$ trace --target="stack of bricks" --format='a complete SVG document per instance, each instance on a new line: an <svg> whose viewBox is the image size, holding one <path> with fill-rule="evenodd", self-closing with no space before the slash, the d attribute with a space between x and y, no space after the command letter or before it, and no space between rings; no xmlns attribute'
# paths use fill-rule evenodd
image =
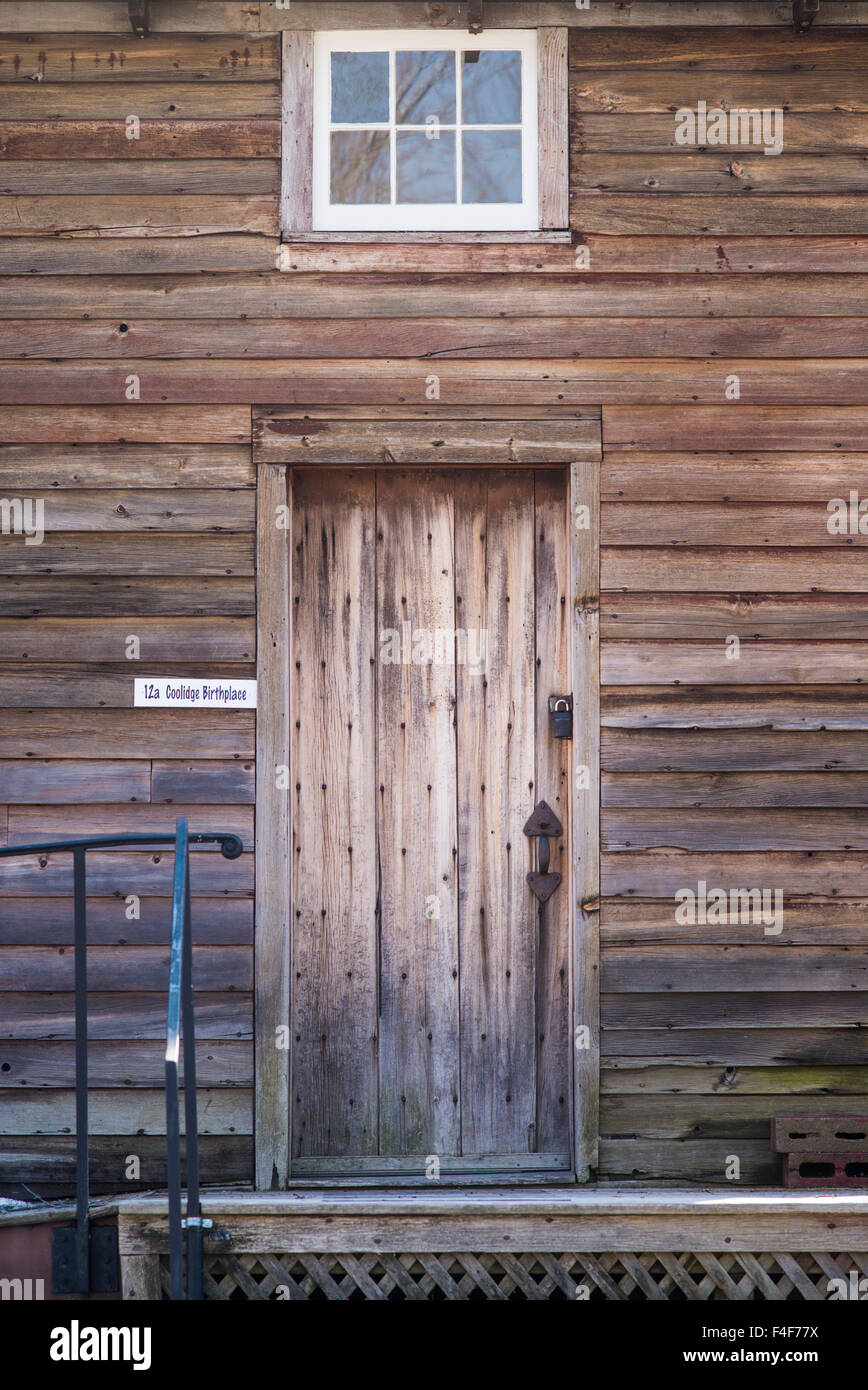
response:
<svg viewBox="0 0 868 1390"><path fill-rule="evenodd" d="M868 1116L846 1116L821 1118L807 1117L780 1117L772 1119L771 1138L772 1148L783 1155L782 1175L783 1185L792 1188L825 1188L829 1187L868 1188Z"/></svg>

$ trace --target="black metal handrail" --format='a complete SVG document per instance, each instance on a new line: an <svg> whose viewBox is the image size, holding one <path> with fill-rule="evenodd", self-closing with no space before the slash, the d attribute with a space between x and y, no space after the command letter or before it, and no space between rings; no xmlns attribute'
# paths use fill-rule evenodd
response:
<svg viewBox="0 0 868 1390"><path fill-rule="evenodd" d="M241 838L230 832L189 833L185 817L177 820L175 833L132 834L46 842L35 845L13 845L0 848L0 858L68 852L73 854L75 1009L76 1177L76 1221L71 1292L90 1292L90 1268L88 1105L86 860L87 850L132 846L175 845L167 1038L165 1064L167 1137L167 1182L169 1203L171 1298L184 1299L182 1244L184 1223L187 1230L187 1299L202 1299L202 1222L199 1198L199 1185L190 889L189 846L194 843L219 843L223 856L232 860L242 855ZM180 1032L183 1026L188 1208L186 1224L181 1218L181 1173L178 1069Z"/></svg>

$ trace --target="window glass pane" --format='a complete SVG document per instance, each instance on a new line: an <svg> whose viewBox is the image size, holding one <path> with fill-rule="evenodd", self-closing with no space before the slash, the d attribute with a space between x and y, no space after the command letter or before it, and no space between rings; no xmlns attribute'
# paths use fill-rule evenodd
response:
<svg viewBox="0 0 868 1390"><path fill-rule="evenodd" d="M332 91L331 122L336 123L359 123L386 122L390 120L389 101L389 54L384 52L334 52L331 56L331 83Z"/></svg>
<svg viewBox="0 0 868 1390"><path fill-rule="evenodd" d="M397 203L455 203L456 197L455 154L455 137L453 132L441 131L438 139L428 139L428 132L398 131L397 136Z"/></svg>
<svg viewBox="0 0 868 1390"><path fill-rule="evenodd" d="M464 56L462 66L462 121L468 124L518 124L521 120L521 52L490 50L479 52L476 61L470 61Z"/></svg>
<svg viewBox="0 0 868 1390"><path fill-rule="evenodd" d="M463 187L462 198L465 203L520 203L522 199L521 156L521 131L470 131L463 132Z"/></svg>
<svg viewBox="0 0 868 1390"><path fill-rule="evenodd" d="M331 169L330 200L332 204L373 204L390 202L390 174L389 133L384 131L338 131L331 133Z"/></svg>
<svg viewBox="0 0 868 1390"><path fill-rule="evenodd" d="M396 56L396 119L399 124L424 124L429 117L435 117L443 123L454 122L456 117L456 100L455 83L456 57L454 52L430 51L397 51Z"/></svg>

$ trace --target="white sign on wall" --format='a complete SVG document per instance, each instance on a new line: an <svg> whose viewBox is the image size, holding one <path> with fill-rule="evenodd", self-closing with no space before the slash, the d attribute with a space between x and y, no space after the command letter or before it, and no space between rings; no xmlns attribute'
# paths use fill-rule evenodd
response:
<svg viewBox="0 0 868 1390"><path fill-rule="evenodd" d="M257 709L257 683L255 679L227 679L223 678L201 679L178 677L141 677L134 680L134 707L197 708L244 710Z"/></svg>

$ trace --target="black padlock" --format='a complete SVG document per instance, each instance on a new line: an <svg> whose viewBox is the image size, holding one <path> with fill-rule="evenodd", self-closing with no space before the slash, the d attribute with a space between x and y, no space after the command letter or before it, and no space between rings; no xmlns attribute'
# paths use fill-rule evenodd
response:
<svg viewBox="0 0 868 1390"><path fill-rule="evenodd" d="M550 696L548 704L552 735L556 738L572 738L572 696Z"/></svg>

